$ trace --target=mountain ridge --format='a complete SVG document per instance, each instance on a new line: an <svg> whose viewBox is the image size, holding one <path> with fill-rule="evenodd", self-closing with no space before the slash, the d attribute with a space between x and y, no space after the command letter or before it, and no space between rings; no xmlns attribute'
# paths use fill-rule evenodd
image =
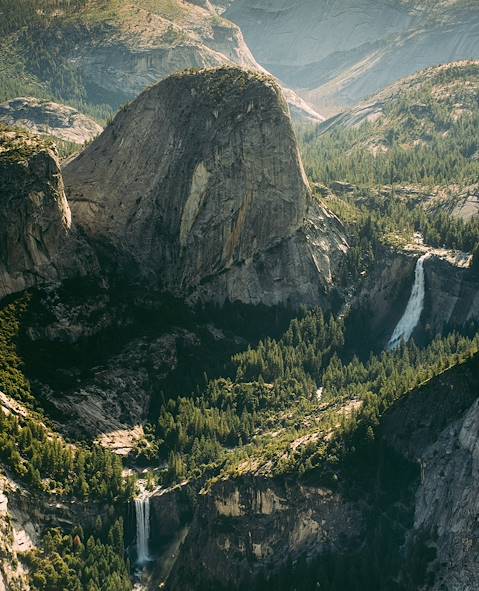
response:
<svg viewBox="0 0 479 591"><path fill-rule="evenodd" d="M253 0L235 0L224 14L240 26L247 41L258 61L327 115L331 115L362 100L397 80L426 67L446 62L478 57L476 40L479 27L479 8L476 2L458 2L428 3L406 2L380 3L363 0L357 2L338 0L332 3L316 2L287 4L281 0L274 0L260 5Z"/></svg>

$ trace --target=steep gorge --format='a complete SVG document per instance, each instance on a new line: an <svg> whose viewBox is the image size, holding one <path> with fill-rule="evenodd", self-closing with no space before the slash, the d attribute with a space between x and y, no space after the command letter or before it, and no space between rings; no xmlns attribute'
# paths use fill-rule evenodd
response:
<svg viewBox="0 0 479 591"><path fill-rule="evenodd" d="M374 399L374 381L356 357L341 374L350 352L344 349L343 319L328 318L346 286L370 322L368 334L379 349L387 342L406 305L420 250L388 249L374 267L353 285L339 284L338 274L349 250L345 228L320 195L313 199L297 147L285 98L273 78L234 67L180 72L151 88L124 109L87 149L64 166L65 187L52 146L24 133L7 131L3 142L14 142L0 157L0 178L7 190L6 221L0 260L7 270L0 298L29 289L22 318L2 317L2 324L19 322L17 332L0 336L7 367L11 357L30 380L37 400L57 430L77 440L95 440L125 456L134 449L133 469L151 468L139 490L159 478L157 489L137 498L136 525L128 520L126 538L133 561L135 528L138 563L148 562L150 551L155 559L152 589L161 580L170 591L202 591L206 589L309 589L313 580L331 591L375 589L399 591L475 589L479 582L476 557L478 386L478 357L445 357L455 368L432 364L441 375L422 383L430 368L406 366L406 373L418 373L420 386L405 394L360 437L349 455L342 454L340 437L354 436L364 407ZM13 517L35 537L49 525L59 525L69 532L79 520L92 530L95 516L116 511L90 502L88 485L110 492L96 473L62 500L59 482L39 481L50 492L36 495L17 487L8 470L0 482L8 501L0 494L0 526L9 538L1 549L6 581L17 558L8 520ZM479 316L478 281L473 271L436 254L423 262L424 309L413 336L425 342L452 325L462 328ZM283 307L297 310L303 306L323 308L308 315L301 309L281 345L268 338L253 350L263 322L268 336L281 326ZM329 399L321 382L329 370L341 380L348 371L366 374L343 398ZM392 355L384 362L393 385L402 366ZM198 461L188 472L172 469L194 450ZM192 423L184 429L177 415L194 411ZM161 403L165 424L142 426L147 420L156 421ZM230 360L230 353L247 350L243 362ZM5 395L0 401L11 412L12 400ZM117 512L128 516L124 497ZM123 561L123 537L117 545ZM3 448L2 464L11 461ZM205 431L195 430L206 419ZM413 347L402 356L415 356Z"/></svg>

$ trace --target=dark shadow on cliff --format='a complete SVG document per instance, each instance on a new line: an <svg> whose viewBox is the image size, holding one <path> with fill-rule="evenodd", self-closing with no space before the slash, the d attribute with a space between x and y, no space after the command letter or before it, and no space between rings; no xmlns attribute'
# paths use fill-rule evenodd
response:
<svg viewBox="0 0 479 591"><path fill-rule="evenodd" d="M276 337L284 331L293 315L292 309L278 307L254 306L228 302L223 306L189 306L185 302L163 293L152 291L113 279L83 279L68 280L56 288L32 291L28 307L23 318L18 346L24 365L24 372L31 382L35 394L52 419L63 420L52 401L73 394L86 385L101 383L99 376L112 365L121 363L127 370L130 358L147 374L146 383L151 402L149 414L144 420L154 420L165 399L201 392L208 380L216 377L232 375L231 356L267 336ZM140 346L156 354L137 359ZM162 343L164 360L155 350L156 343ZM128 424L128 416L123 417Z"/></svg>

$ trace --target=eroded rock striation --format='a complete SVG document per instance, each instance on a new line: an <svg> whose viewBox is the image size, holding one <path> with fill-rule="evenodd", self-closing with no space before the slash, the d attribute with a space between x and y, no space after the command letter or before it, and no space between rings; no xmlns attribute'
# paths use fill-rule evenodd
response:
<svg viewBox="0 0 479 591"><path fill-rule="evenodd" d="M152 278L168 291L197 300L273 304L313 305L320 302L332 285L332 273L336 259L347 249L338 220L312 198L299 155L286 103L281 91L272 78L235 68L220 68L177 74L153 87L122 111L100 137L63 169L68 196L75 220L106 255L113 253L130 276Z"/></svg>

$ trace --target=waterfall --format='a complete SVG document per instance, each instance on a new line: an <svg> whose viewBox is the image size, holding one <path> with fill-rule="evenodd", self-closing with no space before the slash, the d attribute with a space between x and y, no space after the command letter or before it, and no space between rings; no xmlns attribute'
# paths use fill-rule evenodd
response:
<svg viewBox="0 0 479 591"><path fill-rule="evenodd" d="M149 553L150 518L150 498L147 492L144 492L141 496L135 499L136 527L137 564L143 565L150 560Z"/></svg>
<svg viewBox="0 0 479 591"><path fill-rule="evenodd" d="M418 259L416 266L414 283L406 309L402 317L398 323L388 344L388 350L395 350L400 346L402 341L406 342L410 340L411 336L419 322L423 310L425 291L425 285L424 262L429 256L429 252Z"/></svg>

